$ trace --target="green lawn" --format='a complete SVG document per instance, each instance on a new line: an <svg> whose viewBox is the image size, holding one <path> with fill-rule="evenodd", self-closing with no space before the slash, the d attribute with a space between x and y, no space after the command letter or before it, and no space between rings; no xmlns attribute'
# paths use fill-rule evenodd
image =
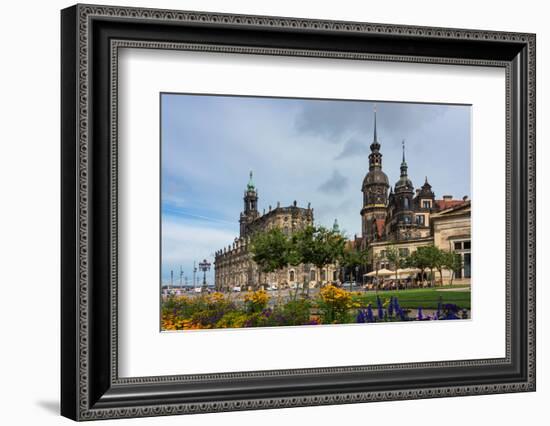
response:
<svg viewBox="0 0 550 426"><path fill-rule="evenodd" d="M463 290L459 291L439 291L435 289L428 288L426 289L417 289L393 291L379 291L378 294L383 302L392 296L396 296L401 307L408 309L416 309L420 306L424 309L436 309L437 305L440 300L444 304L448 303L455 304L461 308L470 309L471 301L471 292ZM376 298L377 294L373 291L369 291L359 296L367 303L371 303L374 309L376 306Z"/></svg>

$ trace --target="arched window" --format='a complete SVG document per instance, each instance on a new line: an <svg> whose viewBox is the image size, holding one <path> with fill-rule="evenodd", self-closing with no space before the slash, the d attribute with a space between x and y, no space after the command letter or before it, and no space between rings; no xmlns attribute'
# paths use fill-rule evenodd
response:
<svg viewBox="0 0 550 426"><path fill-rule="evenodd" d="M409 200L406 196L403 200L403 206L405 209L409 209Z"/></svg>
<svg viewBox="0 0 550 426"><path fill-rule="evenodd" d="M292 271L289 271L289 280L290 282L294 282L295 280L295 274L294 270L290 270Z"/></svg>
<svg viewBox="0 0 550 426"><path fill-rule="evenodd" d="M321 275L320 277L321 281L325 281L326 279L326 274L325 270L321 270Z"/></svg>
<svg viewBox="0 0 550 426"><path fill-rule="evenodd" d="M315 281L316 279L316 272L313 268L310 272L310 281Z"/></svg>
<svg viewBox="0 0 550 426"><path fill-rule="evenodd" d="M335 271L333 271L333 281L337 281L338 279L338 273L335 269Z"/></svg>

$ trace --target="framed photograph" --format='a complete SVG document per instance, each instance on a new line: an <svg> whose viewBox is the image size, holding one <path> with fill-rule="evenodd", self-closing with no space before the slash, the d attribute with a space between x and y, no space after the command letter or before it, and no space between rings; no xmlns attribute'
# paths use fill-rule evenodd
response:
<svg viewBox="0 0 550 426"><path fill-rule="evenodd" d="M61 12L62 41L62 342L61 413L76 420L150 416L529 391L535 391L535 34L531 34L84 5L76 5Z"/></svg>

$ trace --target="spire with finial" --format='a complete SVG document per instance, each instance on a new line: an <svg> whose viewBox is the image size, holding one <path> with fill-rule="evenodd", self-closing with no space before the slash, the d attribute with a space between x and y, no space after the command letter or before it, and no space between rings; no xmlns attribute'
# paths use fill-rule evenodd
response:
<svg viewBox="0 0 550 426"><path fill-rule="evenodd" d="M374 134L373 141L376 142L377 142L377 117L376 112L377 114L377 108L375 103L374 105Z"/></svg>
<svg viewBox="0 0 550 426"><path fill-rule="evenodd" d="M256 188L255 187L253 180L253 174L252 169L249 174L249 181L247 185L247 189L250 191L252 191Z"/></svg>
<svg viewBox="0 0 550 426"><path fill-rule="evenodd" d="M339 225L336 217L333 224L333 229L332 227L333 232L340 232Z"/></svg>
<svg viewBox="0 0 550 426"><path fill-rule="evenodd" d="M435 195L432 190L432 187L428 181L428 179L426 175L425 177L425 181L420 190L419 195L420 196L424 198L429 198L434 199Z"/></svg>
<svg viewBox="0 0 550 426"><path fill-rule="evenodd" d="M405 141L403 138L402 143L402 161L400 169L401 171L401 177L406 177L407 175L407 169L408 167L405 158Z"/></svg>
<svg viewBox="0 0 550 426"><path fill-rule="evenodd" d="M374 119L373 136L373 140L370 146L371 153L369 156L369 169L372 170L376 169L380 169L381 167L382 154L380 152L380 144L377 138L377 108L375 103L374 105Z"/></svg>
<svg viewBox="0 0 550 426"><path fill-rule="evenodd" d="M431 186L429 182L428 183L428 179L426 175L425 177L425 181L422 187L424 189L431 190Z"/></svg>

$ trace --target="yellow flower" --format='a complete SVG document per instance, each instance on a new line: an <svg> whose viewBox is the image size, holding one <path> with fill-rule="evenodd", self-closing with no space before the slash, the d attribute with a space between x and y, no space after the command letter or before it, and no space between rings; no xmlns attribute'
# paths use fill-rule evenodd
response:
<svg viewBox="0 0 550 426"><path fill-rule="evenodd" d="M321 299L326 303L333 306L337 309L344 309L351 308L353 305L351 297L351 293L343 289L341 289L331 284L329 284L322 288L320 292Z"/></svg>
<svg viewBox="0 0 550 426"><path fill-rule="evenodd" d="M244 298L245 302L250 302L254 304L255 305L261 306L265 306L269 300L269 296L265 290L261 289L262 290L247 293Z"/></svg>
<svg viewBox="0 0 550 426"><path fill-rule="evenodd" d="M210 298L213 303L217 303L222 302L225 300L225 297L223 293L218 292L214 292L210 297Z"/></svg>

